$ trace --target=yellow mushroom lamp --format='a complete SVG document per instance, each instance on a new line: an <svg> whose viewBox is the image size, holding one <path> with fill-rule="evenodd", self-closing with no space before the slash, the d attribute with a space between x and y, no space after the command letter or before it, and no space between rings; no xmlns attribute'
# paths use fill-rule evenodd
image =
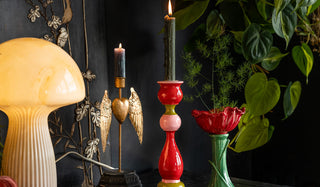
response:
<svg viewBox="0 0 320 187"><path fill-rule="evenodd" d="M0 44L0 109L7 114L9 121L8 130L3 155L1 175L6 175L12 177L17 183L19 187L29 186L36 187L53 187L57 186L57 182L55 158L54 152L49 132L47 119L50 112L58 108L81 101L85 96L85 89L82 75L77 65L71 57L62 49L58 46L42 39L30 38L17 38Z"/></svg>

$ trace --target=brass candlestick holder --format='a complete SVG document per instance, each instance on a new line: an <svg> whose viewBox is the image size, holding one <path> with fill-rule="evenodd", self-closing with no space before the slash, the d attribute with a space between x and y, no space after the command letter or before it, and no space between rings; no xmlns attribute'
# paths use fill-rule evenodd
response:
<svg viewBox="0 0 320 187"><path fill-rule="evenodd" d="M121 143L122 135L122 125L126 118L128 114L131 122L134 127L139 138L140 145L142 143L143 137L143 116L141 103L139 98L133 87L130 88L131 94L129 99L122 97L122 88L125 88L125 77L115 77L115 87L119 89L119 97L114 99L112 103L109 98L107 90L105 90L105 93L101 103L100 110L101 110L100 119L101 137L103 152L105 151L106 144L111 124L112 112L119 123L119 167L117 173L113 172L105 172L100 180L99 186L141 186L141 183L137 174L133 171L123 171L121 163L121 149L122 141Z"/></svg>

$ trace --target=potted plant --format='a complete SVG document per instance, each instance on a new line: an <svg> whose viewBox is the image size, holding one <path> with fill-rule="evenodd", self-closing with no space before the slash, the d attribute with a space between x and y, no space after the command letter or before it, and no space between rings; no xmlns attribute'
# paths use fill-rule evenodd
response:
<svg viewBox="0 0 320 187"><path fill-rule="evenodd" d="M320 0L298 0L294 1L280 0L255 0L243 1L221 0L185 1L177 0L175 13L177 30L184 29L197 20L203 15L207 15L205 22L197 27L186 46L184 55L186 71L185 82L197 92L186 99L198 99L206 105L213 102L216 106L206 108L209 110L225 105L225 103L234 104L234 95L228 98L224 94L232 90L238 95L245 95L245 100L240 100L239 104L245 106L246 111L238 127L240 132L237 137L233 150L240 152L254 149L267 143L270 139L274 129L273 125L269 125L269 118L273 118L270 112L277 105L283 105L283 119L289 118L297 106L300 98L302 88L301 84L308 84L308 78L313 66L313 52L319 52L319 10ZM276 78L282 72L272 73L283 69L279 68L283 60L292 61L297 65L298 69L306 78L302 83L298 80L286 81L279 82ZM201 71L211 71L207 66L210 60L214 61L215 67L209 68L216 73L215 78L222 74L222 80L216 80L221 87L208 84L204 81L212 79L212 75L204 75ZM226 60L227 55L223 52L217 52L218 48L224 48L229 50L229 56L234 60ZM233 71L221 73L217 66L223 65ZM203 96L210 92L208 100L204 100ZM296 43L290 42L294 36ZM283 98L280 103L280 94ZM226 83L226 80L232 80ZM234 77L235 81L230 78Z"/></svg>
<svg viewBox="0 0 320 187"><path fill-rule="evenodd" d="M303 84L308 84L308 77L313 67L313 52L319 52L319 10L320 0L298 0L294 1L282 0L241 0L237 1L229 0L219 0L187 1L177 0L175 14L178 31L186 28L202 16L206 15L205 23L200 24L195 30L185 48L184 56L186 71L185 81L189 87L193 88L195 94L186 97L187 100L200 100L211 114L223 113L227 106L233 107L237 104L245 108L246 112L242 117L238 126L238 132L228 147L237 152L241 152L251 150L261 146L268 142L272 136L275 126L268 123L275 114L270 112L278 105L283 105L282 119L288 118L294 111L299 101ZM306 78L302 83L298 80L287 81L277 80L281 65L283 60L295 62L299 70ZM198 117L205 112L193 111L193 116ZM293 37L296 42L291 42ZM200 126L199 119L196 119ZM244 100L240 97L244 95Z"/></svg>
<svg viewBox="0 0 320 187"><path fill-rule="evenodd" d="M234 129L238 124L245 111L244 106L240 109L236 106L238 103L236 95L243 90L246 81L250 75L250 64L246 63L237 65L231 56L229 48L231 41L231 36L221 31L212 37L206 35L205 39L199 39L193 44L194 48L192 52L186 51L184 55L186 74L184 79L187 85L195 89L195 95L184 96L188 100L193 100L198 97L207 109L206 111L193 110L192 114L195 118L197 123L204 131L208 133L212 141L212 161L210 162L213 167L209 186L233 186L228 174L226 163L226 151L229 143L228 132ZM204 31L199 28L198 33ZM197 60L201 60L201 63Z"/></svg>

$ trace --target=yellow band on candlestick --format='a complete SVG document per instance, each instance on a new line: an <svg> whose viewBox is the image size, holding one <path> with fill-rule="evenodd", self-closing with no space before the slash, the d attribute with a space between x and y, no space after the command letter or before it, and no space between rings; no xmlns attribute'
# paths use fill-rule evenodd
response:
<svg viewBox="0 0 320 187"><path fill-rule="evenodd" d="M166 111L165 110L165 115L177 115L177 113L175 111L175 106L177 105L165 105Z"/></svg>
<svg viewBox="0 0 320 187"><path fill-rule="evenodd" d="M184 183L180 181L181 182L175 183L169 183L159 182L157 185L157 187L185 187Z"/></svg>
<svg viewBox="0 0 320 187"><path fill-rule="evenodd" d="M125 88L125 77L115 77L115 87L118 88Z"/></svg>

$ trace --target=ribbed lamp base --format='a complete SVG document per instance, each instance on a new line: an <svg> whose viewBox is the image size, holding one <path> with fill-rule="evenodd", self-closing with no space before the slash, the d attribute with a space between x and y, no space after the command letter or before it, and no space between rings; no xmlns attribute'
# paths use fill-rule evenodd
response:
<svg viewBox="0 0 320 187"><path fill-rule="evenodd" d="M55 156L49 132L47 120L49 109L45 107L23 107L25 108L6 109L5 111L8 116L9 120L8 132L7 135L3 155L1 175L6 175L12 177L17 183L19 187L57 187L57 182Z"/></svg>

